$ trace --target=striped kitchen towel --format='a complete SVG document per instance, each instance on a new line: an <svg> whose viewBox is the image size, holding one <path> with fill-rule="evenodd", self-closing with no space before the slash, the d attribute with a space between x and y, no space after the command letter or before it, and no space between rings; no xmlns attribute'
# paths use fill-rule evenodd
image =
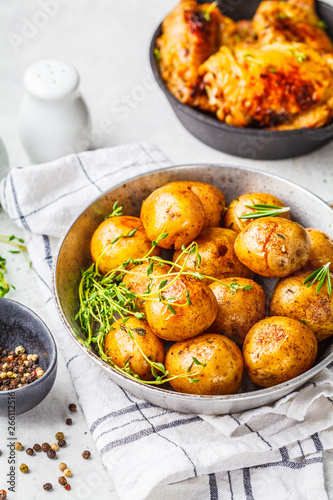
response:
<svg viewBox="0 0 333 500"><path fill-rule="evenodd" d="M61 347L77 393L97 448L113 480L120 500L164 499L211 500L223 499L248 500L284 499L303 500L326 499L323 469L323 450L333 448L332 416L333 406L333 367L326 368L304 387L271 405L239 414L220 416L208 416L177 413L160 408L139 399L116 385L76 347L67 334L57 314L52 293L52 264L59 241L78 214L99 195L114 185L140 174L166 167L171 164L155 146L144 143L105 149L73 155L42 165L14 168L1 183L1 204L13 220L27 232L28 248L49 315L49 324Z"/></svg>

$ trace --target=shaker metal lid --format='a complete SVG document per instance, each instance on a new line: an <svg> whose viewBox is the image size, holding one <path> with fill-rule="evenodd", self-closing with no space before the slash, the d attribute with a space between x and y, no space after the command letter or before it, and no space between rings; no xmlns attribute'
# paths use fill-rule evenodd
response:
<svg viewBox="0 0 333 500"><path fill-rule="evenodd" d="M23 78L23 83L27 91L32 95L38 98L46 100L54 100L63 98L76 90L79 84L79 75L76 69L68 63L57 59L45 59L32 64L26 71Z"/></svg>

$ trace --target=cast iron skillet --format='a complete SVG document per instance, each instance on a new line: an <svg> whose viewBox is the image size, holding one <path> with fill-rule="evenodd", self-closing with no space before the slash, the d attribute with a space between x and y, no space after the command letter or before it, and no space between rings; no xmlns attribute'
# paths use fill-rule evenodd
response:
<svg viewBox="0 0 333 500"><path fill-rule="evenodd" d="M275 160L289 158L307 154L323 146L333 139L333 123L318 129L301 129L293 131L274 131L234 127L221 122L215 117L181 103L171 94L160 75L154 54L157 39L161 34L161 24L155 32L150 47L150 62L155 79L167 98L176 115L185 128L193 135L206 144L216 149L235 156L259 160ZM259 0L224 0L219 2L222 13L235 20L252 18L260 2ZM327 32L332 38L333 32L333 7L319 0L316 5L318 16L327 23L328 28Z"/></svg>

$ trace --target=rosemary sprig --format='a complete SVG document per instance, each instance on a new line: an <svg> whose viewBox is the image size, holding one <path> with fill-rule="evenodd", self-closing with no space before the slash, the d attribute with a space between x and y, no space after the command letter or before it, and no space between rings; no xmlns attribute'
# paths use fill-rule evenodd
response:
<svg viewBox="0 0 333 500"><path fill-rule="evenodd" d="M252 219L266 217L274 217L290 211L290 207L282 207L273 205L263 204L255 204L253 205L245 205L246 208L249 208L256 211L242 215L237 219Z"/></svg>
<svg viewBox="0 0 333 500"><path fill-rule="evenodd" d="M214 2L210 4L210 6L205 9L202 9L201 11L205 20L208 22L212 21L211 20L211 14L214 9L218 6L218 1L214 1Z"/></svg>
<svg viewBox="0 0 333 500"><path fill-rule="evenodd" d="M328 263L322 266L309 275L303 283L305 285L306 283L308 288L309 287L313 285L314 283L318 282L318 287L317 285L316 293L319 293L326 280L327 282L327 290L329 295L331 294L332 290L331 278L330 273L330 262L328 262Z"/></svg>

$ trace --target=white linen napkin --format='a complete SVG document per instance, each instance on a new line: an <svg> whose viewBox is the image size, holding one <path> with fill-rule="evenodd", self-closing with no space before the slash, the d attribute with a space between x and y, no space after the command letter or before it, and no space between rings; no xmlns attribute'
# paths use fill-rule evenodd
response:
<svg viewBox="0 0 333 500"><path fill-rule="evenodd" d="M97 448L113 480L121 500L137 500L160 498L164 500L189 499L282 500L327 499L323 474L323 450L333 448L332 416L333 412L333 366L325 369L302 388L271 405L242 413L223 416L202 416L168 411L141 400L116 385L78 349L67 334L57 314L53 299L51 279L52 263L59 241L78 214L99 195L116 184L139 174L170 166L169 162L155 146L144 143L105 149L73 155L46 164L14 168L1 183L0 198L3 207L14 221L27 232L28 249L42 291L49 317L49 325L63 351L73 382Z"/></svg>

